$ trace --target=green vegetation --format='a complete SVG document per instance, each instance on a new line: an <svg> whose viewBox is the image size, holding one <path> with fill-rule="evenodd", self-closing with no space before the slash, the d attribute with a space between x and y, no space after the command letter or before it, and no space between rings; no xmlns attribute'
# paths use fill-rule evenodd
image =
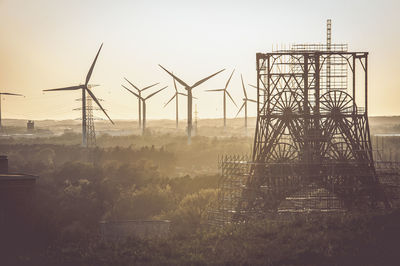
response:
<svg viewBox="0 0 400 266"><path fill-rule="evenodd" d="M342 217L299 217L294 221L283 224L275 224L268 221L255 221L245 224L240 224L228 226L222 229L212 228L207 228L196 230L189 234L175 234L166 240L151 240L129 239L123 242L115 243L107 243L95 240L86 242L61 242L49 249L46 258L46 262L53 265L182 265L203 265L207 264L220 265L365 265L397 265L400 258L398 247L400 243L400 211L385 214L377 213L347 215Z"/></svg>
<svg viewBox="0 0 400 266"><path fill-rule="evenodd" d="M0 150L9 156L10 170L36 174L40 176L37 182L34 216L30 222L34 231L31 235L33 240L26 247L9 254L10 264L31 265L154 265L166 264L189 265L213 264L218 265L397 265L400 258L397 248L400 243L400 211L344 214L339 216L300 216L288 222L273 220L251 221L247 223L229 225L223 228L210 227L207 223L208 211L216 205L218 180L217 161L218 155L249 153L252 139L245 137L229 137L219 138L195 137L191 146L186 145L186 137L175 135L125 136L113 137L105 134L98 139L99 147L89 153L78 145L80 136L71 132L57 137L38 139L0 139ZM167 239L129 239L119 242L104 242L99 239L99 220L167 219L171 221L171 233Z"/></svg>

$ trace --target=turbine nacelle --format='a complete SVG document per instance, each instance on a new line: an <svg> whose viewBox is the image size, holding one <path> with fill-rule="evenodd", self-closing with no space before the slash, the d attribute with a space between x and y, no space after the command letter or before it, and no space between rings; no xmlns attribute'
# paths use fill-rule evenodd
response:
<svg viewBox="0 0 400 266"><path fill-rule="evenodd" d="M160 67L171 76L174 78L174 82L176 81L175 80L179 83L185 88L188 93L188 113L187 117L188 117L187 121L188 125L187 127L188 137L188 142L190 145L191 140L192 120L192 102L193 98L192 93L192 89L198 86L214 76L225 70L226 69L223 69L205 78L198 81L191 86L190 86L171 72L159 64Z"/></svg>
<svg viewBox="0 0 400 266"><path fill-rule="evenodd" d="M160 67L170 75L188 91L191 90L196 87L200 85L209 79L216 75L225 70L226 69L223 69L205 78L198 81L191 86L190 86L186 83L171 72L169 71L161 65L159 64Z"/></svg>
<svg viewBox="0 0 400 266"><path fill-rule="evenodd" d="M228 94L228 96L232 102L233 102L236 107L238 107L237 105L230 94L227 90L228 86L235 71L235 69L234 69L231 74L225 85L226 86L222 89L218 89L208 90L205 91L212 92L217 92L221 91L224 92L224 98L226 93L227 96Z"/></svg>
<svg viewBox="0 0 400 266"><path fill-rule="evenodd" d="M247 108L247 101L257 103L257 101L248 98L246 90L243 79L242 75L241 74L241 79L242 87L244 95L244 98L242 98L243 102L243 103L237 113L235 117L237 117L243 108L246 107L246 108L245 112L246 112ZM248 84L251 86L256 88L258 87ZM247 114L245 113L245 117L247 120Z"/></svg>

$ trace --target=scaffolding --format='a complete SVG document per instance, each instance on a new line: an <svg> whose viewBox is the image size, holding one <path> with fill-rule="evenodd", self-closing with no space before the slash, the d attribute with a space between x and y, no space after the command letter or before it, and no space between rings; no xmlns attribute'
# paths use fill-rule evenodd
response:
<svg viewBox="0 0 400 266"><path fill-rule="evenodd" d="M392 160L392 153L390 145L386 145L390 148L385 148L384 141L385 137L379 137L377 134L375 137L375 146L373 150L374 157L375 161L375 167L380 181L387 196L390 200L392 207L396 208L400 208L400 163L397 159L397 153L395 154L394 158L396 159Z"/></svg>
<svg viewBox="0 0 400 266"><path fill-rule="evenodd" d="M255 218L285 217L301 214L319 213L334 214L357 209L374 208L387 208L391 206L400 206L400 163L383 160L382 150L372 148L368 117L368 52L348 52L348 44L332 44L332 27L331 20L327 20L327 29L326 44L294 44L287 47L272 49L271 53L256 53L257 77L257 121L252 156L223 156L218 160L222 175L219 185L218 207L212 214L210 221L220 225Z"/></svg>
<svg viewBox="0 0 400 266"><path fill-rule="evenodd" d="M210 212L209 221L215 225L222 225L226 223L234 221L237 216L237 207L241 200L243 190L248 179L251 164L249 156L243 155L226 155L218 158L218 167L221 171L221 177L218 184L218 202L217 209Z"/></svg>
<svg viewBox="0 0 400 266"><path fill-rule="evenodd" d="M334 213L357 209L383 207L389 207L389 202L377 175L382 173L381 167L377 170L373 157L368 121L367 80L368 52L348 52L346 45L331 45L330 50L325 46L303 45L296 45L287 50L257 54L257 122L252 157L226 156L220 161L222 173L219 196L218 209L214 215L216 222L220 224L279 214L310 213ZM361 84L356 84L356 74L361 73ZM329 60L332 65L329 72L326 65ZM356 97L356 93L361 95L365 97ZM350 72L350 81L346 74Z"/></svg>

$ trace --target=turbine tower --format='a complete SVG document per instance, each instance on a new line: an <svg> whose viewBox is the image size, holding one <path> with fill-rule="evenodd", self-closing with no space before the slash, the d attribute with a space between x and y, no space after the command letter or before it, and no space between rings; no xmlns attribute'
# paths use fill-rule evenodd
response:
<svg viewBox="0 0 400 266"><path fill-rule="evenodd" d="M164 105L164 109L175 97L176 113L176 129L178 129L178 123L179 119L178 114L178 95L189 96L186 94L182 93L178 92L178 91L175 79L173 79L175 91L175 93L171 99ZM193 98L195 98L194 96Z"/></svg>
<svg viewBox="0 0 400 266"><path fill-rule="evenodd" d="M156 94L168 87L169 86L166 86L151 94L144 98L140 95L127 88L126 86L122 85L122 87L123 87L138 98L138 99L142 101L143 105L143 116L142 133L143 137L145 135L146 125L146 100L147 100Z"/></svg>
<svg viewBox="0 0 400 266"><path fill-rule="evenodd" d="M246 90L243 79L242 74L241 77L242 86L244 94L243 103L236 115L236 118L244 107L245 113L245 128L247 134L247 103L248 101L256 103L258 102L252 99L249 99L247 95Z"/></svg>
<svg viewBox="0 0 400 266"><path fill-rule="evenodd" d="M1 108L1 99L2 95L13 96L21 96L25 97L21 94L19 94L4 92L0 92L0 129L2 129L2 123Z"/></svg>
<svg viewBox="0 0 400 266"><path fill-rule="evenodd" d="M164 66L159 65L160 67L170 75L183 86L187 90L188 94L188 117L187 121L188 125L187 124L188 140L188 144L192 143L191 142L192 121L192 102L193 98L192 93L192 89L198 86L214 76L225 70L226 69L223 69L205 78L198 81L191 86L190 86L172 73L163 67Z"/></svg>
<svg viewBox="0 0 400 266"><path fill-rule="evenodd" d="M66 91L77 90L81 89L82 91L82 145L83 147L87 147L87 129L86 98L86 91L90 96L96 103L104 113L112 124L114 124L114 123L101 105L99 101L93 93L91 92L89 84L90 79L95 65L100 52L102 48L103 44L102 43L91 66L88 72L86 77L85 84L81 85L74 86L54 89L50 89L44 90L42 91Z"/></svg>
<svg viewBox="0 0 400 266"><path fill-rule="evenodd" d="M146 90L150 88L159 84L160 83L156 83L149 86L145 87L141 89L140 89L132 83L126 78L124 78L131 86L135 88L138 92L139 97L140 97L141 97L141 93ZM138 113L139 119L138 118L139 128L142 128L142 119L141 110L142 112L141 102L140 98L138 98L138 107L139 115Z"/></svg>
<svg viewBox="0 0 400 266"><path fill-rule="evenodd" d="M195 113L195 118L194 125L195 123L194 130L194 135L197 136L198 134L198 117L197 104L195 104L195 110L194 115Z"/></svg>
<svg viewBox="0 0 400 266"><path fill-rule="evenodd" d="M224 125L224 129L226 129L226 95L228 95L231 100L235 105L238 109L238 107L233 99L227 90L228 86L233 75L235 70L233 70L226 84L224 89L220 89L208 90L205 91L212 92L218 91L223 91L223 111Z"/></svg>

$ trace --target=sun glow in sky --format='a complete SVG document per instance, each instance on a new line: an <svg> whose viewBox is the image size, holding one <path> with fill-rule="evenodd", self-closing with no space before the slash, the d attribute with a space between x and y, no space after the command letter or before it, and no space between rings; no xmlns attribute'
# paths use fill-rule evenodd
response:
<svg viewBox="0 0 400 266"><path fill-rule="evenodd" d="M352 0L326 1L322 0L308 1L224 1L165 1L25 0L0 0L0 90L25 94L25 98L3 96L3 117L26 119L73 119L79 117L81 113L71 110L79 106L80 91L42 93L46 89L76 85L84 82L88 70L101 43L105 43L92 76L91 83L102 85L93 89L97 97L104 99L104 105L113 119L137 119L137 99L122 88L120 84L126 84L124 77L141 87L160 82L151 92L168 84L167 89L149 100L147 108L149 119L175 119L174 103L162 108L173 94L173 81L157 64L162 65L189 84L226 67L225 71L193 90L200 117L222 117L222 93L205 92L206 89L218 89L223 87L233 69L236 69L229 90L239 107L242 102L243 94L240 82L240 73L248 84L256 82L255 57L256 52L270 52L272 46L293 43L324 43L326 38L326 19L331 18L333 26L333 43L348 43L350 51L370 51L369 64L369 115L400 115L400 76L400 15L400 1L364 1ZM186 99L180 98L180 118L186 119ZM234 117L238 109L228 101L227 117ZM248 86L248 96L255 99L256 91ZM255 117L255 106L249 106L249 114ZM100 112L96 116L105 117Z"/></svg>

